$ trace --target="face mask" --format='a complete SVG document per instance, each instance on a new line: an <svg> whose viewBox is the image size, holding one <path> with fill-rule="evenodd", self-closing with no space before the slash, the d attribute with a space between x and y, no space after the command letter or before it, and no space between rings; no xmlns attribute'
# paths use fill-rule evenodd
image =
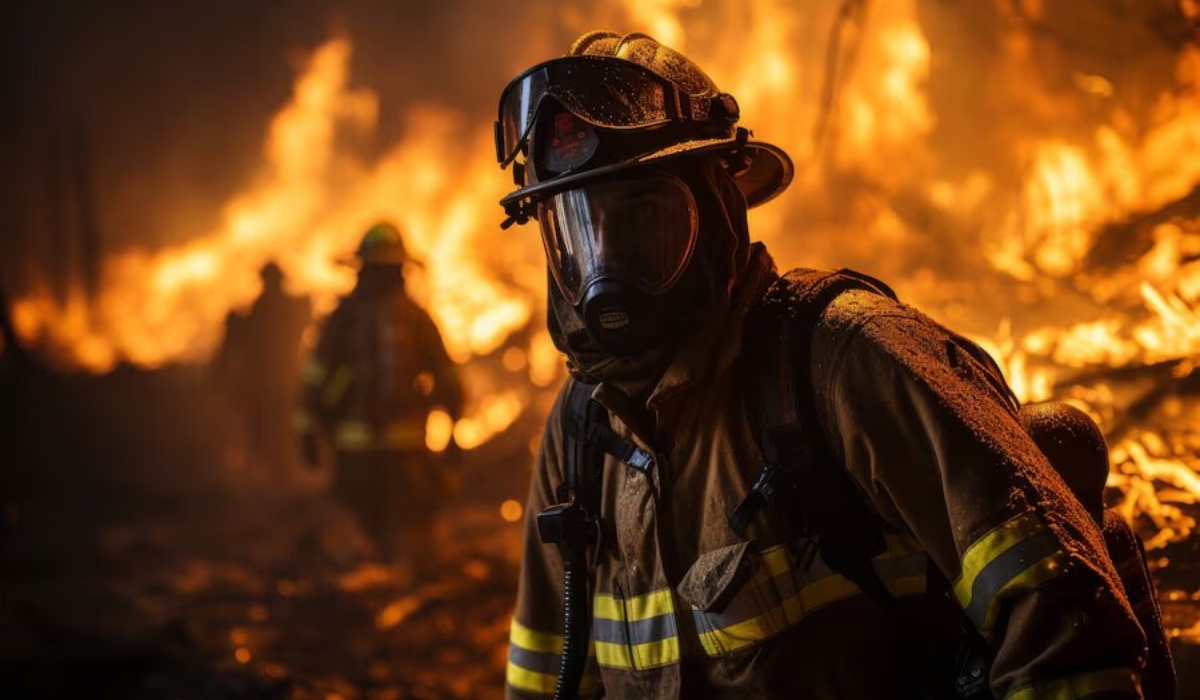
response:
<svg viewBox="0 0 1200 700"><path fill-rule="evenodd" d="M688 267L696 245L698 226L697 204L690 189L679 177L662 172L618 181L601 182L553 195L537 206L549 268L561 299L577 313L587 334L600 348L617 353L631 353L645 348L664 332L663 312Z"/></svg>

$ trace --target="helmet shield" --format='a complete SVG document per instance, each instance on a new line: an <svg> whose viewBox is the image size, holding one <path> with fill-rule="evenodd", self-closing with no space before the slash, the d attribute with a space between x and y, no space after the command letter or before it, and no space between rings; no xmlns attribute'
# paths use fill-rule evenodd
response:
<svg viewBox="0 0 1200 700"><path fill-rule="evenodd" d="M555 194L538 204L538 214L549 266L556 282L565 299L574 306L586 295L589 286L602 281L617 281L651 295L664 293L677 282L686 267L695 246L698 226L697 206L691 191L682 180L666 173L654 173L634 179L601 182Z"/></svg>
<svg viewBox="0 0 1200 700"><path fill-rule="evenodd" d="M710 119L712 96L697 97L682 91L668 79L630 61L602 56L570 56L541 63L524 72L510 83L501 95L496 133L497 158L503 166L516 158L529 136L538 108L546 96L553 96L566 110L596 126L612 129L636 129L666 123L674 119L705 121Z"/></svg>

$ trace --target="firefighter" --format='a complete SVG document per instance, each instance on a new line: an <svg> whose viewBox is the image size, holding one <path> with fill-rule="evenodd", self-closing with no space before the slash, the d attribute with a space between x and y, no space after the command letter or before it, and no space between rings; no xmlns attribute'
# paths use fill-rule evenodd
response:
<svg viewBox="0 0 1200 700"><path fill-rule="evenodd" d="M263 289L248 312L242 313L231 312L226 318L224 340L214 362L215 376L235 406L238 422L243 430L253 463L262 468L262 474L273 481L291 476L296 462L295 443L291 423L295 405L300 366L300 347L303 331L311 319L311 304L307 298L290 295L284 289L284 273L276 262L268 262L259 270Z"/></svg>
<svg viewBox="0 0 1200 700"><path fill-rule="evenodd" d="M456 421L462 412L462 393L456 369L430 316L405 294L404 265L418 264L408 256L399 230L386 221L368 229L357 252L358 282L350 294L342 299L323 326L316 348L305 365L303 379L303 409L299 416L303 450L308 464L317 466L321 442L327 439L334 456L333 494L352 512L382 559L400 558L416 564L426 549L429 527L438 505L454 486L449 474L431 459L426 446L426 423L431 410L440 406ZM452 438L448 451L453 455L458 449Z"/></svg>
<svg viewBox="0 0 1200 700"><path fill-rule="evenodd" d="M523 560L509 646L507 693L511 698L573 697L650 698L1056 698L1137 698L1147 645L1096 526L1021 427L1015 401L993 363L973 346L859 275L796 271L781 278L763 244L750 242L746 212L784 191L794 172L786 153L740 129L737 103L686 57L645 35L592 32L575 41L566 56L533 66L502 92L496 135L498 161L512 168L517 189L502 200L508 225L538 221L549 266L549 330L572 372L548 418L528 497ZM590 451L600 454L598 476L577 466ZM781 319L775 333L760 333L759 319ZM781 348L775 362L756 361L772 347ZM756 390L776 376L779 393Z"/></svg>

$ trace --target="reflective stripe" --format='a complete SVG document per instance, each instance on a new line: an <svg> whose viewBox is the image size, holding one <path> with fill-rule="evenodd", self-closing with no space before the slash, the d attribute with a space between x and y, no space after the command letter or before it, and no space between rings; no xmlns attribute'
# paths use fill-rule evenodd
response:
<svg viewBox="0 0 1200 700"><path fill-rule="evenodd" d="M988 533L968 547L963 557L962 572L953 586L956 599L979 630L985 634L991 632L997 617L1001 601L1023 592L1030 591L1061 574L1068 558L1052 534L1042 526L1033 514L1024 514L1011 519Z"/></svg>
<svg viewBox="0 0 1200 700"><path fill-rule="evenodd" d="M628 669L644 669L660 667L678 662L680 655L673 593L668 587L642 595L626 598L617 597L610 593L597 593L593 600L593 639L597 661L601 667Z"/></svg>
<svg viewBox="0 0 1200 700"><path fill-rule="evenodd" d="M619 598L610 593L596 593L594 600L594 616L599 619L639 621L674 613L675 607L671 589L663 588L646 594L625 598Z"/></svg>
<svg viewBox="0 0 1200 700"><path fill-rule="evenodd" d="M823 562L816 562L805 576L798 575L787 549L783 545L770 548L761 553L761 566L727 606L719 614L693 609L692 613L702 646L709 656L718 656L746 648L772 638L797 623L811 612L860 593L857 586L840 575L832 573ZM874 562L877 573L891 592L897 597L926 591L927 556L905 538L888 537L889 550Z"/></svg>
<svg viewBox="0 0 1200 700"><path fill-rule="evenodd" d="M331 408L335 407L340 403L353 380L353 375L349 367L342 365L336 368L326 384L321 396L323 404Z"/></svg>
<svg viewBox="0 0 1200 700"><path fill-rule="evenodd" d="M525 669L510 660L507 665L506 672L506 681L508 685L516 689L532 693L546 695L553 695L558 675L535 672Z"/></svg>
<svg viewBox="0 0 1200 700"><path fill-rule="evenodd" d="M642 644L675 636L677 632L674 613L639 621L625 621L597 618L593 622L592 636L595 641L627 643L634 645Z"/></svg>
<svg viewBox="0 0 1200 700"><path fill-rule="evenodd" d="M306 361L302 369L301 377L303 385L308 387L317 386L324 382L327 372L326 366L320 361L314 357L309 357Z"/></svg>
<svg viewBox="0 0 1200 700"><path fill-rule="evenodd" d="M521 624L514 617L510 626L510 643L530 651L555 654L561 653L564 641L562 635L558 634L538 632Z"/></svg>
<svg viewBox="0 0 1200 700"><path fill-rule="evenodd" d="M378 434L365 422L353 420L342 420L333 427L333 442L338 449L346 451L356 451L374 449L416 450L425 448L425 425L407 421L399 421L389 424Z"/></svg>
<svg viewBox="0 0 1200 700"><path fill-rule="evenodd" d="M557 675L559 668L561 655L557 653L550 653L530 651L510 643L508 659L510 663L530 672L552 675Z"/></svg>
<svg viewBox="0 0 1200 700"><path fill-rule="evenodd" d="M1126 698L1130 700L1139 697L1134 673L1128 669L1114 668L1047 681L1018 689L1005 696L1005 700L1097 700L1113 698Z"/></svg>
<svg viewBox="0 0 1200 700"><path fill-rule="evenodd" d="M520 624L514 617L510 627L510 640L508 661L506 669L506 681L511 687L534 694L552 695L555 688L563 643L563 635L539 632ZM593 656L589 656L580 690L582 696L592 695L599 686L598 670Z"/></svg>

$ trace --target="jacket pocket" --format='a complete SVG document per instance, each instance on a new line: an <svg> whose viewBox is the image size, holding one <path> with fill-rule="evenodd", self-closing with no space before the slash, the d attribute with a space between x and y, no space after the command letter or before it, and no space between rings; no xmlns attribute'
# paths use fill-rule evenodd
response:
<svg viewBox="0 0 1200 700"><path fill-rule="evenodd" d="M690 604L692 620L702 647L709 656L721 656L757 645L782 632L792 621L788 609L797 588L792 558L786 547L779 545L760 551L751 544L743 543L715 550L699 558L685 576L680 585L679 596Z"/></svg>
<svg viewBox="0 0 1200 700"><path fill-rule="evenodd" d="M750 543L744 542L711 551L700 556L684 576L677 588L679 595L695 609L710 613L720 613L752 571L753 564L747 559Z"/></svg>

